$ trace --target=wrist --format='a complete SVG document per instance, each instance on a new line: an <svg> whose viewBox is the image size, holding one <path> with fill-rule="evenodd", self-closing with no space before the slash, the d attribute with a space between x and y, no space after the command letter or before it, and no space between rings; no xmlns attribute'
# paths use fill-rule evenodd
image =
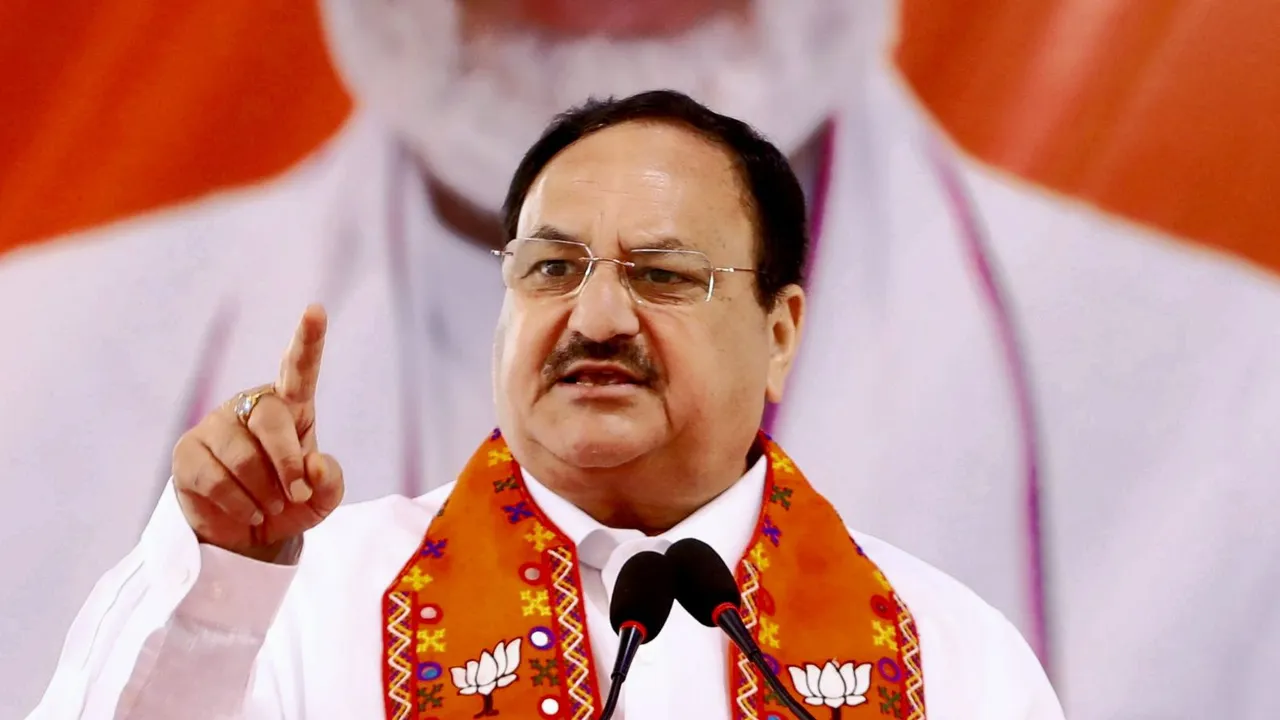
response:
<svg viewBox="0 0 1280 720"><path fill-rule="evenodd" d="M267 545L254 546L246 548L225 547L199 538L200 543L211 545L259 562L288 566L296 565L300 556L303 544L303 536L299 535Z"/></svg>
<svg viewBox="0 0 1280 720"><path fill-rule="evenodd" d="M303 543L303 535L298 535L269 545L252 548L242 554L253 559L263 562L280 565L296 565L300 556Z"/></svg>

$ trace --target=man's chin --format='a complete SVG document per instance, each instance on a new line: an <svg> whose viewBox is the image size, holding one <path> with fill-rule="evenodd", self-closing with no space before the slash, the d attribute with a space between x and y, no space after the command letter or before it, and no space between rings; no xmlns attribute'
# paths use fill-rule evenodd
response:
<svg viewBox="0 0 1280 720"><path fill-rule="evenodd" d="M563 420L547 430L541 444L565 463L580 469L607 469L620 467L633 461L659 446L663 434L654 422L628 414L596 413L584 409Z"/></svg>

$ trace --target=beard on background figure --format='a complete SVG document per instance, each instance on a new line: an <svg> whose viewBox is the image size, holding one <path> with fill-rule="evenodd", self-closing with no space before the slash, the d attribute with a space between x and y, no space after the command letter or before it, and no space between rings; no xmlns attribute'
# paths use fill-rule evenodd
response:
<svg viewBox="0 0 1280 720"><path fill-rule="evenodd" d="M877 7L844 0L752 0L736 13L726 0L649 7L650 12L672 12L671 22L628 29L636 0L603 0L589 4L592 24L586 22L552 34L546 25L569 4L566 0L513 3L527 9L509 24L468 28L465 8L456 0L409 0L399 3L373 3L360 0L324 0L327 32L336 65L359 102L384 118L411 146L434 177L477 207L495 213L501 206L506 182L523 154L554 115L590 96L628 95L661 87L688 93L715 110L747 120L787 153L796 152L838 105L851 64L873 43L862 40ZM516 20L533 17L529 5L545 6L541 24ZM703 11L695 23L689 14L694 7Z"/></svg>

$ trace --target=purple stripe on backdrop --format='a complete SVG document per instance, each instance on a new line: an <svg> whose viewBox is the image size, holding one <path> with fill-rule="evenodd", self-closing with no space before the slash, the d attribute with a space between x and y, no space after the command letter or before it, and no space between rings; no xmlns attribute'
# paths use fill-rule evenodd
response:
<svg viewBox="0 0 1280 720"><path fill-rule="evenodd" d="M1032 615L1032 634L1029 641L1048 675L1052 676L1050 665L1051 650L1047 622L1046 579L1044 569L1044 536L1042 524L1043 503L1040 482L1040 466L1039 433L1028 367L1011 309L990 257L990 251L978 213L948 150L931 138L929 150L931 164L945 193L972 268L980 280L983 297L991 312L1014 400L1022 448L1025 512L1024 526L1028 581L1028 601Z"/></svg>
<svg viewBox="0 0 1280 720"><path fill-rule="evenodd" d="M1050 663L1051 652L1048 628L1040 479L1039 435L1028 369L1011 313L992 264L976 209L946 151L935 143L931 143L930 159L955 221L971 265L980 280L983 298L993 317L1008 379L1014 398L1022 450L1025 509L1024 524L1028 582L1027 595L1032 617L1030 644L1051 678ZM811 243L805 269L807 278L817 258L823 229L834 162L835 122L828 122L823 131L820 161L811 203L810 226ZM766 432L773 432L780 406L768 404L761 424Z"/></svg>
<svg viewBox="0 0 1280 720"><path fill-rule="evenodd" d="M404 452L401 494L412 499L421 493L423 484L422 446L425 440L421 435L419 405L422 401L419 382L413 376L425 369L411 365L411 343L415 342L416 318L409 270L406 207L404 194L415 184L401 181L413 170L403 153L399 153L393 171L388 210L388 231L390 270L395 292L393 300L397 313L397 328L403 336L395 339L400 352L401 406Z"/></svg>
<svg viewBox="0 0 1280 720"><path fill-rule="evenodd" d="M827 120L819 130L819 154L809 211L809 228L810 242L804 268L804 277L808 279L817 256L822 234L834 161L836 126L834 120ZM772 433L780 405L769 403L765 407L761 425L765 433Z"/></svg>

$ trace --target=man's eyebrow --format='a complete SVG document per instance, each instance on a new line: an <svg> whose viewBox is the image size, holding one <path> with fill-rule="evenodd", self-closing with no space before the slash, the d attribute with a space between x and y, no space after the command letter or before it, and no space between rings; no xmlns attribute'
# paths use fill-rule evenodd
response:
<svg viewBox="0 0 1280 720"><path fill-rule="evenodd" d="M637 244L634 249L672 249L676 250L685 249L689 249L690 245L678 237L674 236L659 236Z"/></svg>
<svg viewBox="0 0 1280 720"><path fill-rule="evenodd" d="M531 238L549 240L569 242L581 242L577 237L572 234L550 225L544 224L534 229L527 237Z"/></svg>

